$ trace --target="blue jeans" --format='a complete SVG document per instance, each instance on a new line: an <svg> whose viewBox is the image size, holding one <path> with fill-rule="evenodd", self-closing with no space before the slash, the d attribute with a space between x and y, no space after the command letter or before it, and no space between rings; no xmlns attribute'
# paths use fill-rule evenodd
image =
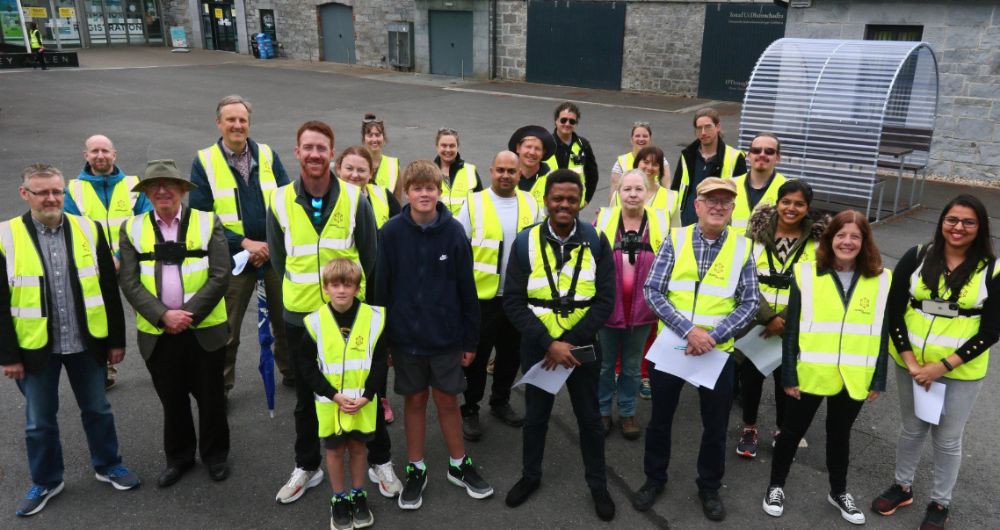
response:
<svg viewBox="0 0 1000 530"><path fill-rule="evenodd" d="M598 390L599 405L602 416L610 416L615 385L615 365L620 354L621 360L621 373L617 383L618 407L619 417L633 417L635 413L635 404L641 378L641 366L644 346L652 327L648 324L629 328L615 328L603 327L598 332L602 350L604 354L601 367Z"/></svg>
<svg viewBox="0 0 1000 530"><path fill-rule="evenodd" d="M59 404L59 382L61 370L64 365L81 413L81 417L95 471L102 474L121 463L113 415L105 394L106 365L98 363L91 354L84 352L73 354L52 354L45 369L36 373L26 373L24 379L17 381L18 387L26 399L26 443L31 477L34 484L48 488L54 487L63 481L64 464L57 420Z"/></svg>

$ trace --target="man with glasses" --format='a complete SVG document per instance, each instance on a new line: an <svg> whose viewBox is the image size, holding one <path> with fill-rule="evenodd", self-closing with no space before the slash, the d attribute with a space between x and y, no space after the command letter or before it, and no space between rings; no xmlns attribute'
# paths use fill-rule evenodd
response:
<svg viewBox="0 0 1000 530"><path fill-rule="evenodd" d="M679 191L681 199L681 224L685 227L696 222L698 218L694 205L696 194L692 192L705 178L712 177L729 178L746 173L747 169L744 153L738 149L725 144L722 137L723 132L719 112L713 108L705 108L696 112L693 122L696 139L681 152L671 183L671 189Z"/></svg>
<svg viewBox="0 0 1000 530"><path fill-rule="evenodd" d="M545 164L552 170L568 168L582 175L584 183L584 204L589 203L597 189L599 178L598 166L590 144L586 139L576 134L575 130L581 118L580 109L573 102L563 102L554 111L555 127L553 131L553 136L555 140L556 151L552 156L545 160Z"/></svg>
<svg viewBox="0 0 1000 530"><path fill-rule="evenodd" d="M731 231L743 235L753 211L760 204L776 204L778 190L787 179L775 170L776 166L780 160L780 141L773 133L761 132L754 137L749 148L750 172L735 178L737 193L736 202L732 216Z"/></svg>
<svg viewBox="0 0 1000 530"><path fill-rule="evenodd" d="M673 232L658 253L644 287L644 299L669 331L687 340L686 355L700 356L714 349L732 353L735 334L751 322L758 309L759 297L755 264L750 257L748 241L742 236L729 232L728 225L735 202L736 188L733 180L708 177L699 184L694 205L698 218L697 224ZM735 363L731 357L726 363L713 389L698 387L702 421L704 428L697 462L699 498L707 519L720 522L726 515L719 493L725 468L726 435L733 392ZM644 465L646 481L633 498L633 506L640 511L649 510L664 489L671 452L671 428L685 380L658 370L651 362L652 411L646 434Z"/></svg>

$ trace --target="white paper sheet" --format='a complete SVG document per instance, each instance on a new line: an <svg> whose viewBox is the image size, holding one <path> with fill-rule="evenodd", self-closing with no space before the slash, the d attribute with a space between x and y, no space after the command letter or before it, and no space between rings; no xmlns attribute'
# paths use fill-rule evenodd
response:
<svg viewBox="0 0 1000 530"><path fill-rule="evenodd" d="M234 266L232 271L232 275L237 275L241 274L249 260L250 254L248 250L244 250L234 255L233 254Z"/></svg>
<svg viewBox="0 0 1000 530"><path fill-rule="evenodd" d="M547 392L555 396L565 383L572 372L574 368L565 368L558 364L554 370L547 370L542 367L542 361L539 361L528 370L519 381L514 384L515 387L524 384L530 384Z"/></svg>
<svg viewBox="0 0 1000 530"><path fill-rule="evenodd" d="M926 390L915 381L911 380L913 387L915 415L922 420L935 425L939 424L940 419L943 408L946 389L947 385L937 382L931 383L930 391Z"/></svg>
<svg viewBox="0 0 1000 530"><path fill-rule="evenodd" d="M735 346L754 364L761 373L767 375L772 373L782 363L782 340L780 336L765 338L759 335L764 331L765 326L756 326L745 335L735 342Z"/></svg>
<svg viewBox="0 0 1000 530"><path fill-rule="evenodd" d="M647 360L655 364L655 369L681 378L694 385L713 389L725 365L729 358L729 354L718 349L714 349L700 356L686 355L687 340L679 337L668 328L664 328L651 346L646 356Z"/></svg>

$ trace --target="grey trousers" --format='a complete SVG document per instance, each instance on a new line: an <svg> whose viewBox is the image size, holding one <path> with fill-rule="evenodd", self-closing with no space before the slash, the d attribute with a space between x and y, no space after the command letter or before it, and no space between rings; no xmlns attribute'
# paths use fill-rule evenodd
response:
<svg viewBox="0 0 1000 530"><path fill-rule="evenodd" d="M961 465L962 455L962 440L965 427L982 385L982 380L971 381L940 378L939 382L947 385L944 406L939 424L935 426L915 417L912 379L907 370L896 365L897 382L900 399L901 425L897 444L895 474L896 483L905 486L912 485L928 432L930 432L933 446L933 486L930 499L945 506L949 505Z"/></svg>

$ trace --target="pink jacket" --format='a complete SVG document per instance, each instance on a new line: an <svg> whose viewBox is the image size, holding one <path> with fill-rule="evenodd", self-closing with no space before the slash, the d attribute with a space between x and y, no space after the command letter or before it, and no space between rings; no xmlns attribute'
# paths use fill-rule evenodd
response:
<svg viewBox="0 0 1000 530"><path fill-rule="evenodd" d="M643 294L643 288L656 254L648 250L643 250L637 255L634 269L635 277L633 285L633 297L630 314L625 316L623 299L622 278L623 269L622 262L623 251L617 247L614 251L614 258L616 282L616 292L614 310L604 325L611 328L624 328L656 323L658 319L646 304ZM643 236L643 242L648 244L648 229ZM616 240L612 242L612 246L616 248L619 238L616 234Z"/></svg>

